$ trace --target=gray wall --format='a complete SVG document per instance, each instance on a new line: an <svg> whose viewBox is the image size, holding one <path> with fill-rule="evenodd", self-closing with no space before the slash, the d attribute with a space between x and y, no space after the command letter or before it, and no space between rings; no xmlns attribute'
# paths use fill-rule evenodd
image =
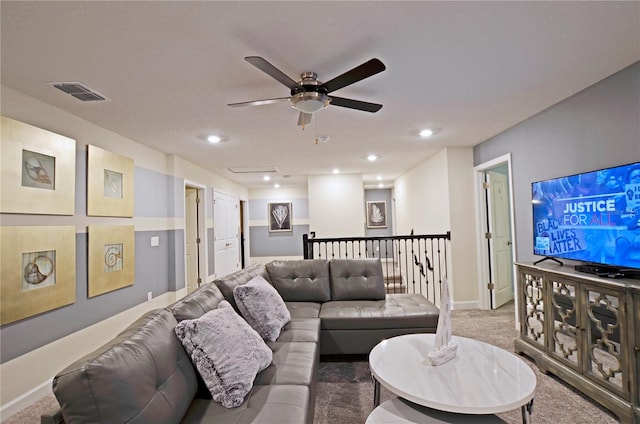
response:
<svg viewBox="0 0 640 424"><path fill-rule="evenodd" d="M513 176L516 252L518 261L530 261L540 258L533 255L531 193L531 183L535 181L640 161L640 61L524 121L475 147L474 152L474 166L511 152Z"/></svg>
<svg viewBox="0 0 640 424"><path fill-rule="evenodd" d="M386 201L387 228L372 228L374 229L365 228L365 236L370 237L390 236L393 235L393 211L392 194L391 189L365 189L365 202L372 201Z"/></svg>
<svg viewBox="0 0 640 424"><path fill-rule="evenodd" d="M265 222L265 225L253 225L249 226L250 254L251 257L303 256L302 241L302 234L309 234L309 225L307 224L309 216L309 204L307 198L295 198L290 200L292 204L291 208L292 216L292 231L288 232L268 232L268 203L271 201L267 199L249 199L249 221ZM284 200L272 200L276 203Z"/></svg>
<svg viewBox="0 0 640 424"><path fill-rule="evenodd" d="M8 342L0 343L0 361L3 363L44 345L101 321L147 301L147 292L152 292L153 297L184 287L184 231L166 229L135 231L135 285L90 298L87 297L88 274L87 265L87 232L76 233L76 302L72 304L0 327L0 339ZM134 217L139 218L166 218L184 215L184 197L176 197L176 192L181 192L184 180L135 166L134 177ZM76 200L74 220L81 222L96 220L101 224L114 225L132 223L128 218L98 218L86 216L86 177L86 151L83 146L76 151ZM22 225L25 217L19 214L2 214L2 225ZM150 247L150 239L153 235L159 237L160 246ZM53 225L68 217L50 217Z"/></svg>

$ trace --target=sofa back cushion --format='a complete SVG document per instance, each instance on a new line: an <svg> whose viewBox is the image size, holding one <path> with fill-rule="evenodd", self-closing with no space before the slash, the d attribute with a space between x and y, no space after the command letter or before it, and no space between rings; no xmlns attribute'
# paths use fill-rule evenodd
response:
<svg viewBox="0 0 640 424"><path fill-rule="evenodd" d="M270 280L272 284L280 294L285 302L298 302L302 301L321 302L327 301L331 299L329 264L327 260L314 259L316 260L296 260L284 261L278 260L270 262L266 266Z"/></svg>
<svg viewBox="0 0 640 424"><path fill-rule="evenodd" d="M264 264L257 263L217 279L213 281L213 284L217 286L226 300L232 305L236 312L240 313L234 298L233 290L237 285L245 284L256 276L260 276L269 282L269 275L266 270Z"/></svg>
<svg viewBox="0 0 640 424"><path fill-rule="evenodd" d="M381 261L378 259L333 259L330 261L331 285L331 296L332 300L382 300L386 297Z"/></svg>
<svg viewBox="0 0 640 424"><path fill-rule="evenodd" d="M170 305L166 308L171 311L178 322L189 319L196 319L203 315L207 312L217 308L219 304L224 298L218 287L212 283L208 283L201 286L181 299Z"/></svg>
<svg viewBox="0 0 640 424"><path fill-rule="evenodd" d="M187 410L197 390L196 373L174 331L177 322L171 312L166 309L158 309L146 313L107 344L76 361L55 376L53 382L53 391L60 405L65 423L151 423L179 423Z"/></svg>

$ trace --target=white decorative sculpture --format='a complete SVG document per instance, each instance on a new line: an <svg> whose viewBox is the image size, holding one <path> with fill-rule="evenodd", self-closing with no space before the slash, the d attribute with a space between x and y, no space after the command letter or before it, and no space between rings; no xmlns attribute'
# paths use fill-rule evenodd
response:
<svg viewBox="0 0 640 424"><path fill-rule="evenodd" d="M442 284L441 302L438 325L437 326L434 349L427 353L428 361L434 366L440 365L450 360L456 356L457 350L457 345L451 341L452 324L451 319L451 310L448 281L445 277Z"/></svg>

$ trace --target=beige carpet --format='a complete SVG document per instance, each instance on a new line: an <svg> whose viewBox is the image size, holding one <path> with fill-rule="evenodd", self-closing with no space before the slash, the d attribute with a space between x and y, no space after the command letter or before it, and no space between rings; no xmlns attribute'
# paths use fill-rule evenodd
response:
<svg viewBox="0 0 640 424"><path fill-rule="evenodd" d="M373 406L373 388L366 356L353 358L339 357L322 359L326 362L321 363L315 420L315 424L356 423L364 423ZM553 376L540 373L534 363L525 357L521 357L533 368L537 378L537 383L532 420L532 424L606 424L619 422L613 415ZM452 311L453 334L487 342L513 352L514 342L519 333L515 330L514 308L512 303L495 311L482 311L478 310ZM508 424L519 424L523 422L520 409L497 415ZM381 403L395 396L382 387Z"/></svg>
<svg viewBox="0 0 640 424"><path fill-rule="evenodd" d="M352 424L364 423L373 406L373 386L370 375L366 355L347 358L322 358L320 370L315 420L315 424ZM523 357L531 366L537 377L537 387L534 404L533 424L606 424L619 422L612 414L553 376L540 373L535 365L525 357ZM453 334L473 338L487 342L513 352L513 342L518 335L515 329L513 303L494 311L469 310L465 311L453 311ZM39 423L41 413L58 405L52 395L40 400L30 407L8 418L1 416L3 424L32 424ZM520 424L522 421L520 409L498 415L508 424ZM392 394L382 388L381 401L391 398Z"/></svg>

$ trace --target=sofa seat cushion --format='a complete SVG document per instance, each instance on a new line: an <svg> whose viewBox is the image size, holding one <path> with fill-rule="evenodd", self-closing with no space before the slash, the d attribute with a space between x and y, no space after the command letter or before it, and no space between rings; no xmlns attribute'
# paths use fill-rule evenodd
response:
<svg viewBox="0 0 640 424"><path fill-rule="evenodd" d="M384 300L386 292L382 267L380 259L333 259L329 262L331 278L331 300Z"/></svg>
<svg viewBox="0 0 640 424"><path fill-rule="evenodd" d="M388 294L385 300L333 301L323 303L320 311L321 325L321 330L366 329L374 329L436 327L439 313L439 309L422 295L418 294Z"/></svg>
<svg viewBox="0 0 640 424"><path fill-rule="evenodd" d="M188 319L194 319L198 318L211 310L218 308L219 304L224 298L218 287L212 283L208 283L203 285L167 307L173 314L178 322Z"/></svg>
<svg viewBox="0 0 640 424"><path fill-rule="evenodd" d="M319 349L318 344L311 342L277 342L272 345L273 353L273 358L272 362L268 367L258 374L253 385L294 384L306 385L309 386L314 384L315 376L318 367Z"/></svg>
<svg viewBox="0 0 640 424"><path fill-rule="evenodd" d="M244 424L287 423L308 423L307 419L309 406L309 387L301 385L273 385L269 386L255 386L244 403L237 408L228 409L217 403L206 400L197 399L193 401L182 421L183 424L207 423L216 424ZM148 421L158 423L167 421Z"/></svg>
<svg viewBox="0 0 640 424"><path fill-rule="evenodd" d="M327 260L316 259L314 260L290 260L286 261L278 260L273 261L267 264L266 268L269 275L270 281L286 302L322 302L330 300L331 296L330 282L329 263Z"/></svg>
<svg viewBox="0 0 640 424"><path fill-rule="evenodd" d="M234 298L243 318L255 329L265 341L275 342L285 324L291 320L291 315L284 302L275 288L262 277L257 276L245 284L236 286L233 290Z"/></svg>
<svg viewBox="0 0 640 424"><path fill-rule="evenodd" d="M286 305L290 312L292 319L299 318L319 318L321 303L313 302L285 302Z"/></svg>
<svg viewBox="0 0 640 424"><path fill-rule="evenodd" d="M245 397L251 389L256 375L270 364L272 359L272 352L266 345L262 339L231 307L228 302L222 301L219 308L208 312L197 320L184 320L176 326L175 331L211 393L213 400L221 402L224 407L231 408L236 407L243 403Z"/></svg>
<svg viewBox="0 0 640 424"><path fill-rule="evenodd" d="M318 343L319 341L320 325L320 318L294 318L284 326L277 341L275 343L282 342L309 342ZM268 346L272 348L274 343L267 343Z"/></svg>
<svg viewBox="0 0 640 424"><path fill-rule="evenodd" d="M188 409L197 388L196 373L180 342L173 331L177 321L167 309L157 309L146 313L104 346L74 362L54 377L53 391L60 405L65 422L70 423L169 423L178 422Z"/></svg>

